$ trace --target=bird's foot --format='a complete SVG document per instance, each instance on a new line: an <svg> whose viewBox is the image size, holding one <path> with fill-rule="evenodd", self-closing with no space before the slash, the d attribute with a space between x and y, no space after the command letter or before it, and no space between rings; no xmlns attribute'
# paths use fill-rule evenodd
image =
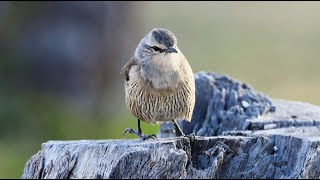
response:
<svg viewBox="0 0 320 180"><path fill-rule="evenodd" d="M174 134L175 132L176 137L187 137L187 138L191 140L189 141L194 141L196 137L194 133L188 134L190 135L185 135L182 131L178 132L174 129L171 129Z"/></svg>
<svg viewBox="0 0 320 180"><path fill-rule="evenodd" d="M190 140L190 138L195 139L195 135L196 134L192 133L188 135L185 135L181 130L180 132L175 130L174 128L170 128L172 129L168 129L164 132L172 133L176 135L176 137L183 137L181 136L186 137L188 137Z"/></svg>
<svg viewBox="0 0 320 180"><path fill-rule="evenodd" d="M123 135L124 137L126 133L128 133L136 135L142 140L154 139L155 141L157 138L157 136L153 134L149 135L143 135L143 133L138 131L138 132L132 129L132 128L128 128L123 131Z"/></svg>
<svg viewBox="0 0 320 180"><path fill-rule="evenodd" d="M192 143L196 138L195 134L194 133L190 133L192 134L186 135L183 136L189 138L189 139Z"/></svg>

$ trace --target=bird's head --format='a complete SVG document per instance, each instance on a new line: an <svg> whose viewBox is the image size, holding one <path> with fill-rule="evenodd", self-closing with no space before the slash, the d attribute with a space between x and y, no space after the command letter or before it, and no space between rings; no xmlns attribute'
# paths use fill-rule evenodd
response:
<svg viewBox="0 0 320 180"><path fill-rule="evenodd" d="M180 53L181 53L178 48L177 45L177 40L174 34L168 30L161 28L156 28L147 34L147 36L142 39L138 45L135 52L135 57L140 60L142 61L149 60L155 60L164 61L172 59Z"/></svg>

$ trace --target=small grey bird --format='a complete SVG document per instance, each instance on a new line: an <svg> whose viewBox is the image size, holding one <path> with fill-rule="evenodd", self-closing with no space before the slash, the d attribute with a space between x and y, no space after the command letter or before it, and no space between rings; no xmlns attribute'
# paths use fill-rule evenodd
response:
<svg viewBox="0 0 320 180"><path fill-rule="evenodd" d="M158 122L171 121L174 123L175 127L176 136L185 136L176 122L178 118L191 121L193 111L195 102L195 84L192 70L187 60L183 54L179 49L177 45L177 40L173 33L163 28L155 28L145 37L141 40L136 49L133 57L122 69L120 73L124 75L125 87L125 95L126 103L131 112L138 120L138 130L136 131L130 128L125 129L123 135L127 132L137 135L140 139L145 140L151 138L155 139L156 135L144 135L140 126L140 120L149 123L154 123Z"/></svg>

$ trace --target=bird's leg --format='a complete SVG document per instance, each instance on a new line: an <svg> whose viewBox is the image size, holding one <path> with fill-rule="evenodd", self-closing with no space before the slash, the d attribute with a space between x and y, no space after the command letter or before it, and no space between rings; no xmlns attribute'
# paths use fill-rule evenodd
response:
<svg viewBox="0 0 320 180"><path fill-rule="evenodd" d="M125 133L129 132L130 134L134 134L138 136L141 140L153 139L157 139L156 135L153 134L149 135L143 135L143 133L141 129L140 123L140 119L138 119L138 131L133 130L132 128L128 128L124 130L123 135L124 137Z"/></svg>
<svg viewBox="0 0 320 180"><path fill-rule="evenodd" d="M140 123L140 119L138 119L138 134L143 135L143 134Z"/></svg>
<svg viewBox="0 0 320 180"><path fill-rule="evenodd" d="M174 130L177 137L183 136L189 138L191 142L192 140L192 143L195 139L196 138L194 133L188 134L190 135L185 135L181 129L178 125L175 120L172 120L174 124L175 128Z"/></svg>
<svg viewBox="0 0 320 180"><path fill-rule="evenodd" d="M180 127L178 125L175 120L172 120L173 124L174 122L175 130L174 128L176 136L178 137L182 136L186 136L185 135L182 131Z"/></svg>

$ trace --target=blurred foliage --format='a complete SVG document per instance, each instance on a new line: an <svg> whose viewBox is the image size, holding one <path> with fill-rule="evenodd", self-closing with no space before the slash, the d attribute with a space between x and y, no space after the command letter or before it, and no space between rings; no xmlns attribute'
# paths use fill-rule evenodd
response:
<svg viewBox="0 0 320 180"><path fill-rule="evenodd" d="M319 69L320 26L318 22L320 17L320 2L149 2L121 3L113 2L102 4L54 2L0 2L0 9L0 162L0 178L19 178L27 160L40 149L41 143L52 140L103 139L122 138L122 131L128 127L136 128L137 122L124 105L124 90L119 71L133 53L136 45L145 34L155 27L163 27L169 29L177 36L179 46L189 61L194 71L211 71L223 73L249 84L254 88L274 98L279 98L304 101L320 105L320 73ZM79 32L74 29L57 29L63 37L42 40L46 35L41 29L45 27L57 28L64 19L72 19L73 12L81 12L75 22L80 24L75 26ZM60 60L51 57L60 52L66 52L68 56L56 55L61 58L77 57L68 64L61 60L59 66L52 66ZM157 133L160 125L141 124L145 133ZM62 44L54 44L46 51L37 43L56 42L62 39ZM54 73L70 72L58 77L51 85ZM90 23L99 29L87 29L83 22ZM99 47L97 51L89 47L95 44L90 37L97 41ZM30 56L25 51L37 52L35 56ZM71 54L76 47L80 55ZM40 50L42 54L40 59L32 58L37 56ZM75 37L77 41L67 40L69 36ZM47 59L43 58L47 52L51 53ZM93 12L105 12L102 16ZM128 134L126 138L137 138ZM98 10L103 5L106 9ZM67 65L72 67L62 70ZM68 46L56 47L70 43ZM85 43L80 47L78 42ZM83 56L81 52L89 52ZM62 91L58 87L66 87ZM54 12L57 7L60 12ZM103 31L110 31L104 35ZM80 85L74 86L77 81ZM59 19L57 14L62 14ZM35 27L40 27L41 32ZM39 82L37 78L43 78ZM49 20L44 19L47 15Z"/></svg>

